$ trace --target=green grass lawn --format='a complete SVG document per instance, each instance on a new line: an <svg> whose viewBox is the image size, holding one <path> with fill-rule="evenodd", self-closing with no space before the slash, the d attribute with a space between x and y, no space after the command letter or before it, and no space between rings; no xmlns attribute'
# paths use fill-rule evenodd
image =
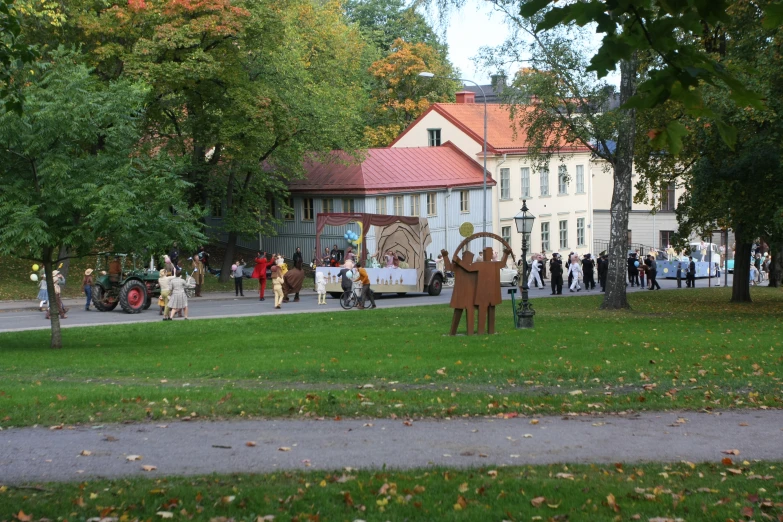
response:
<svg viewBox="0 0 783 522"><path fill-rule="evenodd" d="M366 520L489 521L511 520L581 521L756 520L779 520L783 515L780 463L748 463L737 466L683 463L671 465L563 465L452 470L436 469L395 472L388 471L284 472L271 475L244 475L85 481L77 483L39 485L37 490L0 487L0 519L15 520L83 520L93 517L114 517L113 520L211 520L216 522L269 520L316 521Z"/></svg>
<svg viewBox="0 0 783 522"><path fill-rule="evenodd" d="M775 289L753 288L754 304L729 305L727 289L703 289L632 294L633 311L618 313L597 312L598 297L536 300L536 330L514 331L507 303L498 310L498 335L481 337L446 337L452 311L446 306L411 307L350 313L339 312L63 329L64 350L49 350L49 331L0 333L0 426L159 419L275 416L452 417L467 415L521 415L642 410L760 408L781 407L783 351L780 318L783 311L783 294Z"/></svg>

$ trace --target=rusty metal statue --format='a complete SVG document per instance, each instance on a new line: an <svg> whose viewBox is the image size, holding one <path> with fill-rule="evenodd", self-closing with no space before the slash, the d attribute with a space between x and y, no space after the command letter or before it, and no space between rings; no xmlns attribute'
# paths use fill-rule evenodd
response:
<svg viewBox="0 0 783 522"><path fill-rule="evenodd" d="M451 327L450 331L450 335L455 335L459 326L463 310L466 311L467 331L467 335L473 335L474 331L474 305L476 289L478 281L478 274L474 271L468 271L463 268L462 263L472 264L473 258L473 253L465 250L461 261L456 254L451 260L448 253L444 248L441 252L446 270L454 273L454 286L450 303L450 307L454 309Z"/></svg>

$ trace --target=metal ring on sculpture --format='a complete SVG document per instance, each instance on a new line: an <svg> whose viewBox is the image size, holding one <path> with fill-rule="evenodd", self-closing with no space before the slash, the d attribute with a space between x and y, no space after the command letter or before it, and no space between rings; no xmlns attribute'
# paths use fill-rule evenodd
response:
<svg viewBox="0 0 783 522"><path fill-rule="evenodd" d="M464 239L458 246L455 250L455 254L461 251L471 241L475 239L485 237L493 239L499 242L510 251L510 255L516 264L516 259L512 249L510 245L501 237L493 233L489 232L479 232L471 235Z"/></svg>

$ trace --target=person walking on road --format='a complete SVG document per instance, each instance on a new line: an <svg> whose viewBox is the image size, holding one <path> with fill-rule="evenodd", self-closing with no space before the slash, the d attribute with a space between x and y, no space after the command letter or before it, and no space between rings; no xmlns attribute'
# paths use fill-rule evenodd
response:
<svg viewBox="0 0 783 522"><path fill-rule="evenodd" d="M204 283L205 277L205 270L204 265L199 258L197 254L192 257L192 275L195 281L195 297L201 297L201 290Z"/></svg>
<svg viewBox="0 0 783 522"><path fill-rule="evenodd" d="M597 268L599 283L601 287L601 291L604 292L606 291L606 283L608 271L608 257L606 253L601 253L597 261Z"/></svg>
<svg viewBox="0 0 783 522"><path fill-rule="evenodd" d="M268 263L266 256L266 252L257 252L257 256L254 261L255 261L254 270L251 277L259 280L259 301L265 301L265 291L267 280L266 272Z"/></svg>
<svg viewBox="0 0 783 522"><path fill-rule="evenodd" d="M533 257L530 269L530 274L528 280L528 287L531 287L535 281L536 288L541 287L542 289L544 288L543 283L540 276L540 261L538 260L538 256L534 254Z"/></svg>
<svg viewBox="0 0 783 522"><path fill-rule="evenodd" d="M243 270L246 265L245 264L244 260L240 258L231 268L232 269L235 286L235 295L244 297L243 290L243 280L244 274Z"/></svg>
<svg viewBox="0 0 783 522"><path fill-rule="evenodd" d="M554 253L550 263L550 276L551 280L550 282L552 290L551 295L562 295L563 279L563 264L559 253Z"/></svg>
<svg viewBox="0 0 783 522"><path fill-rule="evenodd" d="M578 258L574 256L568 270L569 272L569 278L571 281L570 288L569 286L570 292L574 292L574 288L578 293L581 289L579 282L579 277L581 274L581 270Z"/></svg>
<svg viewBox="0 0 783 522"><path fill-rule="evenodd" d="M45 310L44 306L49 307L49 301L47 283L44 270L41 271L39 286L39 292L37 298L39 301L39 310L43 311Z"/></svg>
<svg viewBox="0 0 783 522"><path fill-rule="evenodd" d="M653 255L648 255L649 263L649 273L648 277L650 285L650 290L661 289L660 285L657 281L657 262Z"/></svg>
<svg viewBox="0 0 783 522"><path fill-rule="evenodd" d="M278 259L272 267L271 272L272 281L274 293L274 305L275 309L281 309L284 294L282 289L284 280L280 266L282 260Z"/></svg>
<svg viewBox="0 0 783 522"><path fill-rule="evenodd" d="M85 294L86 298L85 311L89 311L92 298L93 276L92 277L93 269L89 268L85 271L82 284L82 288Z"/></svg>
<svg viewBox="0 0 783 522"><path fill-rule="evenodd" d="M318 305L326 305L326 280L324 272L316 272L315 281L316 290L318 297Z"/></svg>
<svg viewBox="0 0 783 522"><path fill-rule="evenodd" d="M638 265L639 267L639 262L635 251L629 255L627 262L628 272L628 277L631 287L638 286L640 285L639 274Z"/></svg>
<svg viewBox="0 0 783 522"><path fill-rule="evenodd" d="M167 320L169 309L169 302L171 291L171 286L172 272L162 268L159 273L159 285L161 290L160 297L162 304L160 307L159 315L164 316L164 320Z"/></svg>
<svg viewBox="0 0 783 522"><path fill-rule="evenodd" d="M596 289L595 288L594 270L595 266L590 253L586 253L582 261L583 279L586 290Z"/></svg>
<svg viewBox="0 0 783 522"><path fill-rule="evenodd" d="M285 273L284 278L283 294L284 294L283 302L285 303L289 302L288 293L294 293L294 302L299 302L299 296L305 277L303 269L302 260L298 259L294 264L292 269Z"/></svg>
<svg viewBox="0 0 783 522"><path fill-rule="evenodd" d="M357 279L362 284L361 298L357 308L364 309L367 301L369 299L372 309L377 308L374 299L374 294L371 289L370 284L370 279L365 268L362 267L360 263L356 264Z"/></svg>
<svg viewBox="0 0 783 522"><path fill-rule="evenodd" d="M188 320L188 302L187 295L185 291L185 281L180 277L173 277L170 282L171 290L169 302L170 313L168 319L169 320L173 320L175 313L178 315L184 313L184 319Z"/></svg>

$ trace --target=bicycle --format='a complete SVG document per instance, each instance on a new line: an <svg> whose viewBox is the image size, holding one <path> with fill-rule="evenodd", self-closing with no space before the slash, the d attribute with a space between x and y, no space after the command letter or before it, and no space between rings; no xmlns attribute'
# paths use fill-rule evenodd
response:
<svg viewBox="0 0 783 522"><path fill-rule="evenodd" d="M354 284L350 290L346 291L341 295L340 300L340 304L342 308L348 310L357 306L361 301L361 287Z"/></svg>

